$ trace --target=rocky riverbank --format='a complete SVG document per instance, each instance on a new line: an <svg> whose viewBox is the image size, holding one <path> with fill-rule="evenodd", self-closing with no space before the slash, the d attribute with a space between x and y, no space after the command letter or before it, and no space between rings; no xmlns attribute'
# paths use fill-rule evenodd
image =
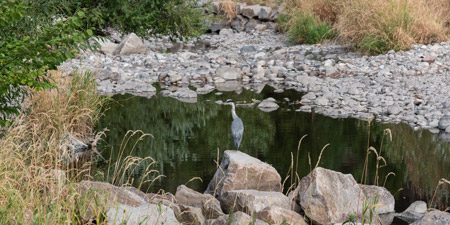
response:
<svg viewBox="0 0 450 225"><path fill-rule="evenodd" d="M103 212L109 224L214 224L218 225L231 224L299 224L304 225L312 223L317 224L338 224L347 221L360 222L364 217L366 222L370 220L372 224L391 224L394 216L414 224L447 224L450 220L450 213L434 210L428 211L426 203L421 201L415 202L404 212L395 214L394 209L395 199L385 188L376 186L358 184L351 175L317 167L299 181L298 186L294 185L288 195L283 194L283 189L281 176L272 166L242 152L229 150L224 152L220 166L203 194L189 188L184 185L179 186L174 196L169 193L162 194L144 193L135 188L129 187L117 187L107 183L84 181L75 185L75 189L79 190L88 199L97 199L96 204L89 204L83 216L84 221L89 221L96 213ZM371 205L370 209L364 212L364 205Z"/></svg>
<svg viewBox="0 0 450 225"><path fill-rule="evenodd" d="M98 92L109 95L127 93L150 97L157 92L153 85L157 83L172 91L189 86L196 87L199 95L215 90L239 92L243 88L258 91L266 84L282 89L294 89L304 94L298 110L308 112L312 111L337 118L349 117L397 123L404 122L415 128L429 129L433 132L442 132L443 136L448 135L450 131L450 100L449 96L450 70L450 42L421 46L414 46L413 50L402 52L389 52L385 55L365 56L351 51L350 47L332 44L288 46L284 35L265 27L246 32L238 32L232 29L222 29L219 35L204 35L187 43L173 43L165 39L141 40L133 34L125 37L120 45L110 41L102 42L101 52L85 52L76 59L67 61L60 68L68 72L75 68L97 72ZM194 98L196 93L185 92Z"/></svg>

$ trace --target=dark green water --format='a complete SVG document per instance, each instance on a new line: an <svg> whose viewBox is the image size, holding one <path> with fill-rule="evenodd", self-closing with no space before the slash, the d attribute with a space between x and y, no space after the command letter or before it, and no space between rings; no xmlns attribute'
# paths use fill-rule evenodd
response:
<svg viewBox="0 0 450 225"><path fill-rule="evenodd" d="M308 153L314 167L323 146L329 143L329 147L324 150L319 166L354 175L355 179L360 181L368 144L379 150L384 137L381 155L387 160L387 166L379 169L379 184L383 185L387 174L392 171L397 176L390 176L386 182L386 187L396 198L396 211L404 210L414 200L424 200L429 203L440 178L450 178L450 144L439 139L437 134L433 134L427 131L413 131L407 124L384 124L372 122L369 127L368 122L355 119L335 119L312 113L294 112L300 106L292 103L301 99L301 94L294 91L286 91L282 93L274 93L270 87L266 87L260 94L245 90L239 94L228 92L216 96L215 92L205 95L198 95L198 103L184 103L171 98L166 98L156 95L150 99L128 95L116 96L98 125L97 130L107 127L111 130L102 146L104 157L111 157L112 164L117 160L121 144L128 130L141 130L154 136L145 138L132 148L137 138L131 138L123 153L141 157L151 157L159 163L150 166L165 176L150 185L146 184L141 186L143 191L155 192L161 189L175 194L177 186L184 184L194 177L199 177L204 181L195 180L189 183L189 187L201 192L205 190L216 169L216 161L218 148L221 156L226 149L234 149L230 131L231 117L230 106L214 104L218 100L232 99L236 102L250 102L254 99L261 100L271 96L280 101L280 108L272 113L263 112L256 108L237 108L237 113L243 121L245 126L244 135L240 150L271 164L285 177L291 165L291 152L296 157L298 142L303 135L308 134L301 145L298 172L301 178L310 172ZM445 209L450 203L450 187L443 185L438 189L435 207ZM133 178L136 186L142 177L144 168L150 164L148 160L128 173ZM374 183L376 162L374 154L369 154L369 185ZM392 141L382 133L387 127L392 131ZM107 173L108 164L101 164L100 169ZM289 102L283 101L287 97Z"/></svg>

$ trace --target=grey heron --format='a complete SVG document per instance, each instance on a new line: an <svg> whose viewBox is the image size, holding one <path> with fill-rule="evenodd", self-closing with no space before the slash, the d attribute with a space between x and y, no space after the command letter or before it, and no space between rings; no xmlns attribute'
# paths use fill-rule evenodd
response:
<svg viewBox="0 0 450 225"><path fill-rule="evenodd" d="M232 106L231 111L232 116L231 131L232 136L236 149L237 151L239 147L242 139L244 128L243 122L242 121L237 115L235 110L235 106L234 102L230 99L229 98L226 102L230 105Z"/></svg>

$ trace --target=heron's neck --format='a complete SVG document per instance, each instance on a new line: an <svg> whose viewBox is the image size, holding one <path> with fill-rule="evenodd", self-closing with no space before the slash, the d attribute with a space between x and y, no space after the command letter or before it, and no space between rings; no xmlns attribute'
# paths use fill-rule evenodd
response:
<svg viewBox="0 0 450 225"><path fill-rule="evenodd" d="M237 115L235 109L235 104L233 103L231 103L232 108L231 113L232 113L232 117L233 119L237 118Z"/></svg>

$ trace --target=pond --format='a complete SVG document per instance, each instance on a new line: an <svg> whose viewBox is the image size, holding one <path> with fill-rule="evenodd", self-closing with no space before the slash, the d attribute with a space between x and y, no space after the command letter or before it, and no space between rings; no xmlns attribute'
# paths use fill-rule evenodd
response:
<svg viewBox="0 0 450 225"><path fill-rule="evenodd" d="M360 182L368 146L372 146L378 150L387 162L386 166L379 169L379 185L384 185L396 197L396 212L402 211L415 200L423 200L429 203L440 178L448 178L450 174L450 143L441 141L437 134L433 134L426 130L415 131L405 124L385 124L354 119L335 119L314 113L296 112L300 105L296 104L301 98L302 94L292 90L276 93L272 87L265 87L259 94L247 89L238 94L234 92L219 93L215 91L205 95L199 95L197 103L185 103L171 98L158 95L148 98L125 95L116 95L98 124L97 130L108 128L107 136L101 147L103 156L111 159L109 163L104 163L98 166L105 174L112 171L111 166L120 156L122 142L128 130L141 130L152 135L144 138L134 147L138 134L131 138L127 146L122 148L125 155L129 154L140 157L151 157L158 162L150 167L165 176L150 184L146 183L139 186L142 191L155 192L161 189L175 194L177 186L188 183L189 187L200 192L205 190L216 169L216 160L223 155L223 150L234 149L230 132L231 116L231 106L214 103L219 100L233 99L237 103L249 102L274 97L281 106L277 111L263 112L256 107L250 108L237 107L237 113L244 123L245 129L240 150L263 161L273 165L284 179L291 165L292 156L298 163L297 171L300 177L306 176L315 165L322 149L326 144L330 144L323 152L319 166L345 173L350 173ZM444 210L450 203L450 189L443 184L438 190L433 207ZM133 183L137 186L144 173L145 168L150 165L150 161L146 161L126 174L134 178ZM376 161L375 154L371 153L369 158L368 184L374 184ZM307 134L302 143L297 156L299 139ZM385 129L391 129L392 140L384 133ZM285 191L291 183L289 178L285 185ZM392 172L395 176L391 175L385 180L386 175ZM198 179L190 180L198 176L202 181Z"/></svg>

